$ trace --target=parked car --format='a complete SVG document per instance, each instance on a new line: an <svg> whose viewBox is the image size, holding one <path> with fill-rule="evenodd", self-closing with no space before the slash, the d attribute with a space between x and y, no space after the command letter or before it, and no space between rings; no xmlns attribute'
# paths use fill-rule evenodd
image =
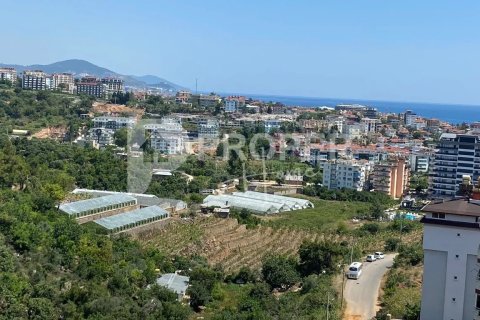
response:
<svg viewBox="0 0 480 320"><path fill-rule="evenodd" d="M377 260L382 259L384 259L384 253L382 252L376 252L375 251L374 256Z"/></svg>
<svg viewBox="0 0 480 320"><path fill-rule="evenodd" d="M375 255L373 254L369 254L371 255L367 255L366 261L368 262L372 262L376 261Z"/></svg>

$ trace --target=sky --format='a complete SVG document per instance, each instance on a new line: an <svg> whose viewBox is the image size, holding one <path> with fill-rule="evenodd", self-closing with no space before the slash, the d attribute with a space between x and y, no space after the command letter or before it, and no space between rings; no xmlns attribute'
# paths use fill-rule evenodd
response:
<svg viewBox="0 0 480 320"><path fill-rule="evenodd" d="M480 105L480 0L404 0L400 1L368 0L325 1L321 0L250 0L232 1L224 0L180 1L146 0L130 1L108 0L35 1L31 0L0 0L2 16L0 63L23 64L45 64L73 58L84 59L122 74L152 74L193 89L197 77L199 91L231 92L297 96L470 104Z"/></svg>

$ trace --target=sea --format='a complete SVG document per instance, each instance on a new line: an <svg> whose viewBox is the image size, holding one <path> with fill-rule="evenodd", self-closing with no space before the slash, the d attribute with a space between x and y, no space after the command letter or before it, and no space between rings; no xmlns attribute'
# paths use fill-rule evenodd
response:
<svg viewBox="0 0 480 320"><path fill-rule="evenodd" d="M379 112L390 113L401 113L407 110L411 110L421 117L439 119L453 124L470 123L480 121L480 106L476 105L443 104L433 103L405 102L396 102L386 101L368 100L333 98L322 98L308 97L286 96L271 95L251 94L240 94L247 97L268 102L280 102L288 106L320 107L325 106L330 107L334 107L339 104L359 104L377 108Z"/></svg>

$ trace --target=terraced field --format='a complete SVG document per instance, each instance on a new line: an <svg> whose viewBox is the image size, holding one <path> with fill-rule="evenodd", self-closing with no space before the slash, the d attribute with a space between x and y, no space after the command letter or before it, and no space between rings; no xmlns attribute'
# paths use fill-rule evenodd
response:
<svg viewBox="0 0 480 320"><path fill-rule="evenodd" d="M197 218L193 220L177 220L171 223L163 230L139 235L139 240L148 246L154 246L160 248L167 254L184 255L199 255L205 257L211 265L221 264L227 272L238 271L243 265L255 269L259 269L263 258L266 254L273 253L285 254L291 256L296 255L299 247L304 240L327 240L339 242L346 241L362 251L366 252L383 250L384 240L394 235L389 232L360 238L317 230L307 230L300 228L291 228L265 225L261 225L253 229L246 229L245 225L238 224L236 219L222 219L210 217L211 218ZM404 236L403 242L417 241L421 235L421 231L411 233Z"/></svg>

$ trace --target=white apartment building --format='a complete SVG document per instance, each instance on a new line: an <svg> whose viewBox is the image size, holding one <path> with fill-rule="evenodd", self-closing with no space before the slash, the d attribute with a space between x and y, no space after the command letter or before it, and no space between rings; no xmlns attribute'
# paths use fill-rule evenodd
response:
<svg viewBox="0 0 480 320"><path fill-rule="evenodd" d="M411 171L416 172L423 173L427 173L429 169L430 158L429 154L414 152L410 154L409 161Z"/></svg>
<svg viewBox="0 0 480 320"><path fill-rule="evenodd" d="M360 124L362 132L366 134L375 133L377 124L380 121L377 119L363 118L360 120Z"/></svg>
<svg viewBox="0 0 480 320"><path fill-rule="evenodd" d="M205 138L214 139L219 137L219 124L217 120L213 119L209 119L205 122L199 123L198 126L198 134L199 138Z"/></svg>
<svg viewBox="0 0 480 320"><path fill-rule="evenodd" d="M471 320L480 319L479 313L480 309L480 225L479 221L480 215L480 201L462 198L453 200L429 204L421 210L426 214L422 220L424 227L423 245L424 253L424 266L421 311L420 320Z"/></svg>
<svg viewBox="0 0 480 320"><path fill-rule="evenodd" d="M111 129L101 128L93 128L88 131L85 141L92 141L99 145L98 146L102 147L110 145L115 145L115 136L114 138L115 131Z"/></svg>
<svg viewBox="0 0 480 320"><path fill-rule="evenodd" d="M94 127L97 128L103 128L110 129L115 131L124 128L130 129L134 127L136 123L136 118L124 117L102 116L101 117L97 117L93 119Z"/></svg>
<svg viewBox="0 0 480 320"><path fill-rule="evenodd" d="M60 89L65 92L73 93L74 91L74 78L72 74L68 73L57 73L52 75L52 88L55 89Z"/></svg>
<svg viewBox="0 0 480 320"><path fill-rule="evenodd" d="M345 121L343 116L331 115L333 116L327 116L326 118L328 125L328 127L329 131L332 127L336 127L337 128L337 132L341 133L343 132L343 128L344 122Z"/></svg>
<svg viewBox="0 0 480 320"><path fill-rule="evenodd" d="M169 117L162 118L162 123L149 124L145 125L145 130L150 132L150 144L151 148L158 152L162 154L169 155L182 154L185 149L184 139L186 132L183 128L180 119Z"/></svg>
<svg viewBox="0 0 480 320"><path fill-rule="evenodd" d="M370 165L367 161L339 160L325 162L323 166L323 185L329 189L340 189L344 188L349 189L353 189L361 192L366 186L370 169Z"/></svg>
<svg viewBox="0 0 480 320"><path fill-rule="evenodd" d="M17 80L17 73L15 69L13 68L0 68L0 80L4 80L9 81L14 85L16 84Z"/></svg>
<svg viewBox="0 0 480 320"><path fill-rule="evenodd" d="M354 124L347 124L343 125L343 132L345 135L347 140L352 140L356 138L358 139L362 137L362 130L361 125L357 123L352 123Z"/></svg>
<svg viewBox="0 0 480 320"><path fill-rule="evenodd" d="M280 129L283 120L277 119L268 119L270 120L265 120L264 123L265 132L268 133L272 131L272 130L276 130Z"/></svg>
<svg viewBox="0 0 480 320"><path fill-rule="evenodd" d="M238 108L238 101L234 100L225 100L224 103L225 112L230 113L236 112Z"/></svg>

